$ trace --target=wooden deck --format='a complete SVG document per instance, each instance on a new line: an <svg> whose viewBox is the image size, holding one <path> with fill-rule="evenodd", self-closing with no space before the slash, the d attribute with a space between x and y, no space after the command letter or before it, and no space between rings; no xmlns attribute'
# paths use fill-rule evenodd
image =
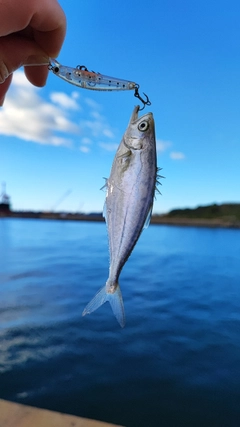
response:
<svg viewBox="0 0 240 427"><path fill-rule="evenodd" d="M76 416L64 414L47 410L32 407L7 401L0 399L0 427L122 427L111 424L103 422L82 418Z"/></svg>

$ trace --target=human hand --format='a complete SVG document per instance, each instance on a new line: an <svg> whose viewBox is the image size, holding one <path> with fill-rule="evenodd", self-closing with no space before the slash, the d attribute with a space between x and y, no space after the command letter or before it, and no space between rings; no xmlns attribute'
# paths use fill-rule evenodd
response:
<svg viewBox="0 0 240 427"><path fill-rule="evenodd" d="M24 66L25 75L32 84L40 87L45 85L48 73L48 69L49 57L57 57L61 48L65 36L66 26L65 14L56 0L0 0L0 106L2 106L4 101L5 95L11 83L12 73L21 66Z"/></svg>

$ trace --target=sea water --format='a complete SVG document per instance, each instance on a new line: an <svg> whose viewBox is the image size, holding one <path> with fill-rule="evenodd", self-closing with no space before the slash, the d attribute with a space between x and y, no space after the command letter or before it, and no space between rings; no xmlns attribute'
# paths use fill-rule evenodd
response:
<svg viewBox="0 0 240 427"><path fill-rule="evenodd" d="M104 223L17 219L0 219L0 398L132 427L210 426L225 427L240 426L240 230L151 225L142 234L132 254L123 269L120 280L126 315L126 327L121 329L107 303L89 316L81 317L84 307L108 278L109 259L106 227Z"/></svg>

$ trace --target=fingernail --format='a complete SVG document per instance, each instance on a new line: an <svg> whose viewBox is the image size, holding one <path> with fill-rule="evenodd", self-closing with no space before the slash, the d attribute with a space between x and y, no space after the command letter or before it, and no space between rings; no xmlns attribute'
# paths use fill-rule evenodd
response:
<svg viewBox="0 0 240 427"><path fill-rule="evenodd" d="M23 65L26 66L45 65L48 65L49 63L49 58L48 56L40 55L32 55L27 58L27 59L24 63Z"/></svg>
<svg viewBox="0 0 240 427"><path fill-rule="evenodd" d="M5 63L1 61L0 66L0 84L5 82L5 81L9 75L9 73L8 69L5 64Z"/></svg>
<svg viewBox="0 0 240 427"><path fill-rule="evenodd" d="M4 103L5 97L4 95L0 100L0 107L2 107Z"/></svg>

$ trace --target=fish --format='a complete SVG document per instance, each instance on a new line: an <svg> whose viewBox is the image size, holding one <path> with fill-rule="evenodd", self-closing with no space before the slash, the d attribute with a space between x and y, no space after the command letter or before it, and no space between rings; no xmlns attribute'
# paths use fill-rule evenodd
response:
<svg viewBox="0 0 240 427"><path fill-rule="evenodd" d="M86 306L82 314L84 316L94 311L108 300L114 314L121 327L125 327L125 315L122 295L119 283L119 277L123 267L131 254L138 240L143 229L147 227L151 217L155 193L160 175L158 175L154 118L152 112L150 112L138 118L138 113L141 108L137 105L133 111L127 128L123 136L113 161L110 175L105 184L106 190L106 196L104 209L103 213L107 224L110 261L109 276L105 285Z"/></svg>

